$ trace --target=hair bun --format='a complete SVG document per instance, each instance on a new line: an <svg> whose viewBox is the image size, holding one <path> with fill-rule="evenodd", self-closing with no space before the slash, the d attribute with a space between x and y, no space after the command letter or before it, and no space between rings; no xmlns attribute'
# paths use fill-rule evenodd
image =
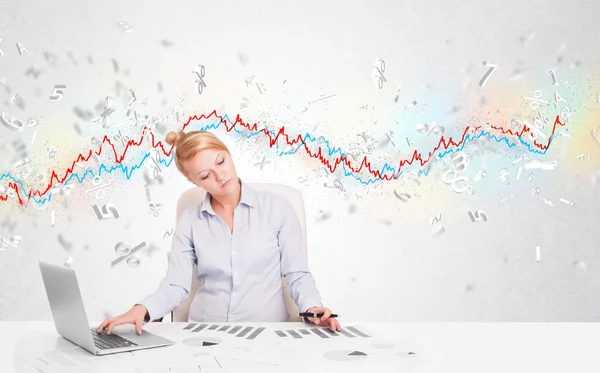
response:
<svg viewBox="0 0 600 373"><path fill-rule="evenodd" d="M176 145L183 136L184 135L183 131L178 132L172 131L170 131L166 136L166 138L165 139L168 144L172 145Z"/></svg>

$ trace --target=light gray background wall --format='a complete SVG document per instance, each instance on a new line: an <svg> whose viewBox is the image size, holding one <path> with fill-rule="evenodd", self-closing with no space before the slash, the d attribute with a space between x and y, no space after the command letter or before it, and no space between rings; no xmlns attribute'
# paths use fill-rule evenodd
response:
<svg viewBox="0 0 600 373"><path fill-rule="evenodd" d="M231 147L240 175L247 181L283 182L298 187L304 195L307 213L309 263L326 306L350 319L409 321L542 321L599 320L598 187L600 144L590 134L599 126L599 39L596 28L600 7L596 1L313 1L291 2L271 1L40 1L0 1L0 79L7 77L0 89L1 111L25 121L37 117L42 123L18 133L0 125L0 173L15 175L14 162L20 158L12 143L19 138L25 145L35 173L54 169L62 177L78 153L89 151L93 136L126 134L139 140L139 129L125 112L132 87L138 96L131 109L158 119L165 129L180 129L185 115L214 111L277 129L284 124L287 133L323 136L334 146L349 151L364 151L374 170L388 162L395 166L415 149L427 154L440 135L416 132L417 123L437 123L456 139L466 126L486 122L508 128L512 117L534 121L529 98L539 89L547 100L560 93L565 103L543 105L538 109L552 120L564 106L574 111L565 127L544 156L492 141L483 156L470 143L464 148L469 164L463 172L476 192L456 194L440 177L447 167L440 161L418 183L406 177L364 185L348 174L326 172L320 162L301 153L279 157L269 153L264 135L243 139L220 128L215 132ZM20 209L14 199L0 203L0 237L22 236L19 245L0 252L0 320L47 320L52 319L36 260L62 262L71 255L91 320L121 313L157 287L165 271L170 239L163 234L173 226L177 197L191 185L172 166L162 168L163 183L149 186L153 202L164 204L159 216L150 215L144 187L149 161L128 180L122 172L102 173L106 197L97 201L90 176L68 195L56 195L47 203ZM111 266L118 241L151 243L153 250L141 253L141 267ZM106 96L114 97L111 127L77 117L74 107L90 110L98 119ZM90 205L114 203L122 217L99 221ZM518 168L533 159L557 162L555 170L524 170L517 181ZM380 90L371 76L376 58L385 60L385 82ZM203 63L206 86L201 95L195 90L193 68ZM146 141L140 149L128 152L123 164L131 168L149 149ZM390 130L394 142L367 149L362 131L379 143ZM433 238L430 220L439 213L445 232ZM483 60L499 65L483 87L477 84L488 69ZM485 222L472 222L466 213L482 209L489 219ZM61 100L49 100L55 84L67 85ZM322 186L339 178L346 191ZM411 194L409 202L398 200L393 192ZM31 186L35 191L49 183L47 178ZM271 161L261 169L256 164L266 155ZM324 93L337 95L308 105ZM131 26L130 33L119 28L120 20ZM53 158L46 156L50 146L59 150ZM39 72L37 78L25 72L32 66ZM554 70L559 84L554 85L548 70ZM476 174L484 169L487 176L476 181ZM418 105L404 110L404 105L414 100ZM43 55L46 51L56 56L55 62ZM28 49L21 56L16 43ZM117 96L116 82L125 87ZM499 177L503 169L508 173L504 182ZM55 211L55 225L51 225L51 210ZM9 179L5 174L0 184L6 186ZM103 153L102 161L114 163Z"/></svg>

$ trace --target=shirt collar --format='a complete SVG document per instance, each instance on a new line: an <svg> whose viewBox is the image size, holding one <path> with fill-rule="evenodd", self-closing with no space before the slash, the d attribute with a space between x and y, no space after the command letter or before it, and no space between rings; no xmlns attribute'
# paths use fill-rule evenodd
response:
<svg viewBox="0 0 600 373"><path fill-rule="evenodd" d="M250 207L257 207L257 198L255 190L246 183L242 181L242 179L238 177L238 179L241 185L241 189L240 204L246 205ZM201 202L200 207L201 212L205 211L213 215L216 215L210 203L211 195L210 193L206 192L206 195L203 201Z"/></svg>

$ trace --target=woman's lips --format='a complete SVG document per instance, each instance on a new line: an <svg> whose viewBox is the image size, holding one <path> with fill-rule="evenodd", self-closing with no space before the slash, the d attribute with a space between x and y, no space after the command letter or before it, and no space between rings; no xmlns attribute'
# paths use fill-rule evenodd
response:
<svg viewBox="0 0 600 373"><path fill-rule="evenodd" d="M222 184L221 188L223 188L229 184L231 180L232 179L229 180L223 184Z"/></svg>

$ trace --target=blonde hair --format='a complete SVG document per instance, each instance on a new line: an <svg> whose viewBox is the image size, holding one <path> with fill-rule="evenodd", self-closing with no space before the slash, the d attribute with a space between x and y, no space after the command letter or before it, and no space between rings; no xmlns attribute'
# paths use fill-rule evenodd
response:
<svg viewBox="0 0 600 373"><path fill-rule="evenodd" d="M166 135L165 141L170 145L174 145L175 151L174 158L176 166L183 175L187 177L187 175L182 165L182 161L186 161L194 157L199 151L206 149L211 149L226 152L230 154L229 150L225 144L216 136L212 132L204 131L190 131L186 133L182 131L177 132L171 131Z"/></svg>

